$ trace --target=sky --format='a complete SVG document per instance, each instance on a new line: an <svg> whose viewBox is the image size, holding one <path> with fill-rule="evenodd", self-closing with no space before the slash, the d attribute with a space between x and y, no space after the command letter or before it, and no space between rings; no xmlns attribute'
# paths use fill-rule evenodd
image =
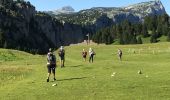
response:
<svg viewBox="0 0 170 100"><path fill-rule="evenodd" d="M82 10L85 9L89 9L93 7L118 7L127 6L129 5L138 3L148 1L152 1L150 0L28 0L26 1L30 1L32 5L33 4L36 8L36 10L41 11L50 11L58 9L63 7L64 6L72 6L75 10L76 11ZM170 0L160 0L164 6L167 13L170 15Z"/></svg>

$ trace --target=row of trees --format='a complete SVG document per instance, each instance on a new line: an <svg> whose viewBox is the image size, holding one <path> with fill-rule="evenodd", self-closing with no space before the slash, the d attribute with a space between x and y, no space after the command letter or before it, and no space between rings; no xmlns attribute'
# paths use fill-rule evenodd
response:
<svg viewBox="0 0 170 100"><path fill-rule="evenodd" d="M150 42L153 43L158 42L158 38L164 35L165 36L167 36L167 40L170 41L170 27L169 16L166 14L158 16L151 16L145 17L144 22L142 23L130 23L130 22L126 20L123 22L119 24L111 26L111 27L104 28L96 32L97 33L93 35L93 41L99 43L111 44L117 40L118 40L120 44L141 44L142 42L142 38L150 37Z"/></svg>

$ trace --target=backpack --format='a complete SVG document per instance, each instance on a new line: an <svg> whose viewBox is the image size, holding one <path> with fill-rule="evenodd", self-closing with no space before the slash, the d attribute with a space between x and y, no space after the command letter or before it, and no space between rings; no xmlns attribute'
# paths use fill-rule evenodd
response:
<svg viewBox="0 0 170 100"><path fill-rule="evenodd" d="M49 64L55 64L56 60L55 62L55 56L51 53L50 52L47 56L47 61L48 59Z"/></svg>
<svg viewBox="0 0 170 100"><path fill-rule="evenodd" d="M59 55L60 57L64 57L65 54L64 50L60 50L59 53Z"/></svg>
<svg viewBox="0 0 170 100"><path fill-rule="evenodd" d="M122 55L122 51L121 50L117 53L120 55Z"/></svg>

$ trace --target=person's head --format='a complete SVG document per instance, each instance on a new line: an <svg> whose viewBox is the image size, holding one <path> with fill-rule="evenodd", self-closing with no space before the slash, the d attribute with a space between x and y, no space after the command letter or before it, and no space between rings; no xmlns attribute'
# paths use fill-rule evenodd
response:
<svg viewBox="0 0 170 100"><path fill-rule="evenodd" d="M59 48L62 50L65 48L62 46Z"/></svg>
<svg viewBox="0 0 170 100"><path fill-rule="evenodd" d="M49 52L52 52L52 50L53 49L49 48Z"/></svg>

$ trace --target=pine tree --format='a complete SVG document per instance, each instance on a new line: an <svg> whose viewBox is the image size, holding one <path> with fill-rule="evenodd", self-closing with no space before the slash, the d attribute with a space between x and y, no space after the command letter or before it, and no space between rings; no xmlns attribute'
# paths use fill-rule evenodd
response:
<svg viewBox="0 0 170 100"><path fill-rule="evenodd" d="M160 21L157 27L157 32L158 34L162 34L163 33L162 30L163 32L162 26L163 26L161 22Z"/></svg>
<svg viewBox="0 0 170 100"><path fill-rule="evenodd" d="M139 35L142 33L142 24L138 23L139 24L134 24L134 26L133 26L135 30L135 32L138 36Z"/></svg>
<svg viewBox="0 0 170 100"><path fill-rule="evenodd" d="M124 42L122 34L120 34L119 41L120 44L125 44L125 42Z"/></svg>
<svg viewBox="0 0 170 100"><path fill-rule="evenodd" d="M143 43L141 37L138 37L137 40L137 44L142 44Z"/></svg>
<svg viewBox="0 0 170 100"><path fill-rule="evenodd" d="M157 34L155 30L153 30L150 41L151 43L155 43L158 42L157 39L158 38Z"/></svg>
<svg viewBox="0 0 170 100"><path fill-rule="evenodd" d="M170 42L170 29L167 35L167 41Z"/></svg>
<svg viewBox="0 0 170 100"><path fill-rule="evenodd" d="M137 42L136 36L132 36L131 40L131 44L136 44Z"/></svg>
<svg viewBox="0 0 170 100"><path fill-rule="evenodd" d="M148 30L145 24L143 24L142 30L142 34L144 38L147 37L151 36L148 34Z"/></svg>
<svg viewBox="0 0 170 100"><path fill-rule="evenodd" d="M4 33L0 28L0 47L3 47L4 43Z"/></svg>
<svg viewBox="0 0 170 100"><path fill-rule="evenodd" d="M166 37L168 33L168 31L169 29L167 24L166 24L162 26L162 35L163 33Z"/></svg>

